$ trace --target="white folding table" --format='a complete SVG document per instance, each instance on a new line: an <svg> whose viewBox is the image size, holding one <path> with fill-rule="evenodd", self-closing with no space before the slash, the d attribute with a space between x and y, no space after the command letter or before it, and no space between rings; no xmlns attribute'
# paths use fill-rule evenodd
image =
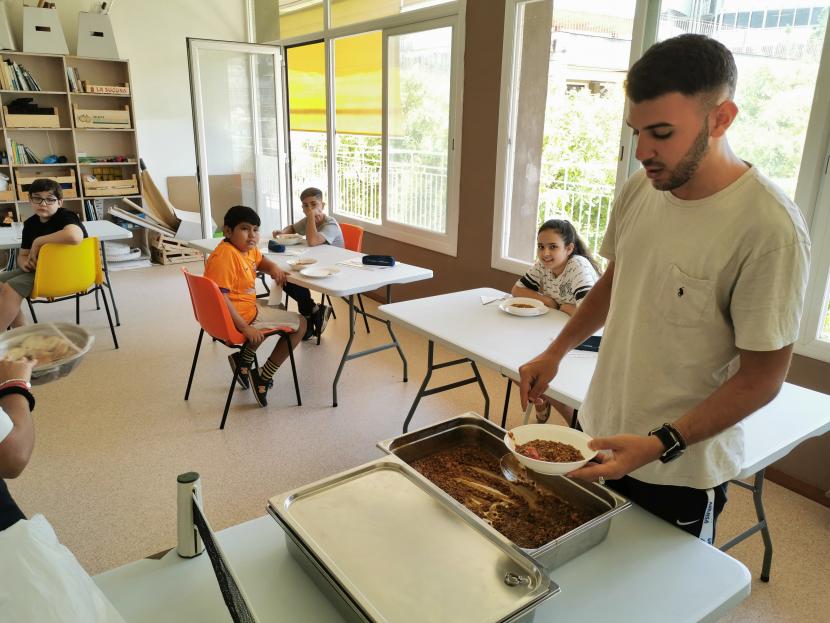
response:
<svg viewBox="0 0 830 623"><path fill-rule="evenodd" d="M519 367L545 349L569 320L563 312L553 311L539 317L518 317L509 315L498 309L498 302L482 305L481 296L492 297L506 294L490 287L471 290L380 306L379 314L394 322L426 337L429 341L428 371L404 424L405 432L421 397L457 386L453 384L431 390L426 389L432 370L465 361L477 362L499 372L514 382L519 381ZM745 455L740 474L732 483L752 491L758 522L720 548L726 550L758 531L762 532L765 548L761 579L768 582L773 550L762 501L765 469L808 438L819 436L830 431L830 396L787 383L773 401L741 422L745 432ZM565 357L545 394L579 410L587 392L596 362L596 354L574 351ZM432 359L433 342L438 342L466 359L434 365ZM755 480L752 486L742 481L753 475Z"/></svg>
<svg viewBox="0 0 830 623"><path fill-rule="evenodd" d="M346 261L362 258L364 254L329 245L321 245L310 247L303 245L289 246L286 253L270 253L266 247L261 251L286 271L288 281L330 296L342 297L349 305L349 337L332 384L333 406L338 406L337 384L347 361L395 347L402 361L404 382L408 380L407 361L388 319L375 316L363 310L356 310L355 295L385 287L387 304L392 302L392 286L431 278L433 274L431 270L398 262L392 268L360 267L341 264ZM352 353L351 348L355 335L355 321L357 313L382 323L387 329L391 338L391 342ZM340 269L340 273L324 278L306 277L288 266L287 261L298 257L293 253L302 253L302 257L309 257L318 260L314 267L335 266ZM209 255L222 239L191 240L188 245Z"/></svg>
<svg viewBox="0 0 830 623"><path fill-rule="evenodd" d="M751 576L743 564L635 506L613 518L607 538L597 546L549 573L562 591L536 610L535 623L593 623L610 620L620 623L645 623L717 621L750 594ZM339 623L344 620L289 554L281 528L267 515L220 531L216 536L260 621ZM229 619L206 552L193 559L181 559L173 549L158 560L146 558L95 576L94 580L125 619L132 623L225 622ZM411 590L389 578L389 590Z"/></svg>
<svg viewBox="0 0 830 623"><path fill-rule="evenodd" d="M89 237L96 237L101 245L101 250L106 287L110 292L110 297L112 301L116 320L116 325L120 327L120 318L109 276L107 261L103 243L109 241L131 239L133 235L130 231L107 220L97 220L93 221L87 221L83 223ZM16 250L21 248L21 238L16 238L11 228L0 228L0 249L9 250Z"/></svg>

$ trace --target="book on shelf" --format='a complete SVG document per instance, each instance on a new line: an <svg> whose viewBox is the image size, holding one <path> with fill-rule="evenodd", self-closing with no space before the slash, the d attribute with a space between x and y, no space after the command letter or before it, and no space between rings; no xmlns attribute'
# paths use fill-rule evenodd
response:
<svg viewBox="0 0 830 623"><path fill-rule="evenodd" d="M32 74L24 67L9 59L4 59L0 73L0 86L5 90L42 91L39 84Z"/></svg>
<svg viewBox="0 0 830 623"><path fill-rule="evenodd" d="M9 139L11 150L13 164L40 164L41 162L31 150L26 145L17 142L13 139Z"/></svg>

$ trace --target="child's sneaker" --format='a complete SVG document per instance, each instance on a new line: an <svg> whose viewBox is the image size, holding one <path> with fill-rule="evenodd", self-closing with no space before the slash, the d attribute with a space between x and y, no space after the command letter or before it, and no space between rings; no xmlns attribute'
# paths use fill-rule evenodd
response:
<svg viewBox="0 0 830 623"><path fill-rule="evenodd" d="M317 336L322 335L327 325L329 318L332 314L332 310L330 306L320 304L318 310L315 314L314 319L315 331Z"/></svg>
<svg viewBox="0 0 830 623"><path fill-rule="evenodd" d="M304 316L306 323L306 331L301 341L307 341L314 337L315 333L315 326L316 312L313 314L308 316Z"/></svg>
<svg viewBox="0 0 830 623"><path fill-rule="evenodd" d="M273 380L271 379L266 380L262 379L257 369L253 367L249 368L248 377L250 386L258 403L261 407L267 406L267 395L268 391L273 384Z"/></svg>
<svg viewBox="0 0 830 623"><path fill-rule="evenodd" d="M228 359L232 372L235 371L238 363L240 364L239 372L237 376L237 380L243 388L248 389L249 387L248 373L249 371L248 367L241 365L241 352L236 352L229 355Z"/></svg>

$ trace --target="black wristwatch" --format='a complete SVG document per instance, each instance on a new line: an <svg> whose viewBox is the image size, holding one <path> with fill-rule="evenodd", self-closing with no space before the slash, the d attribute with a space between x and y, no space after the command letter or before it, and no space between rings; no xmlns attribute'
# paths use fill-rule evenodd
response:
<svg viewBox="0 0 830 623"><path fill-rule="evenodd" d="M656 436L663 444L666 449L660 457L661 463L667 463L680 457L684 452L687 446L686 442L677 430L671 424L666 423L659 427L652 430L647 434L650 436Z"/></svg>

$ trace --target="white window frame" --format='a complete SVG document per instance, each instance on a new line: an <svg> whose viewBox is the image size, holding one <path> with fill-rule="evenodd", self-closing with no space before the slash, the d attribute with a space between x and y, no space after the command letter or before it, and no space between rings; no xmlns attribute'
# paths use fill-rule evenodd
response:
<svg viewBox="0 0 830 623"><path fill-rule="evenodd" d="M491 251L491 266L495 269L518 275L524 274L532 263L509 257L507 253L505 234L509 231L510 211L510 199L512 192L512 174L514 162L514 140L517 121L516 102L512 96L518 92L519 67L521 63L520 53L516 51L516 44L519 36L517 18L519 6L534 0L507 0L505 10L505 20L502 55L501 88L494 204L494 228ZM629 66L639 57L647 46L647 23L657 23L653 16L659 5L648 0L636 0ZM621 124L621 146L616 179L615 196L622 183L630 174L628 161L624 154L631 152L633 134L623 120Z"/></svg>
<svg viewBox="0 0 830 623"><path fill-rule="evenodd" d="M451 256L457 256L459 205L461 138L460 134L462 109L466 0L456 1L333 29L329 28L329 2L324 2L324 31L278 41L278 45L289 46L320 41L325 41L326 69L328 170L329 192L328 201L330 213L341 222L357 225L372 234L410 244ZM446 226L443 234L386 220L386 162L388 117L386 104L387 92L387 36L449 26L453 28L451 72L451 85L448 136ZM336 148L334 136L333 41L342 37L366 33L380 30L383 35L383 50L382 171L381 222L377 223L355 218L338 212L336 189Z"/></svg>
<svg viewBox="0 0 830 623"><path fill-rule="evenodd" d="M802 211L809 229L812 242L811 267L799 337L794 346L794 353L830 363L830 342L818 338L830 300L830 27L824 42L794 201ZM513 52L518 35L516 19L518 6L529 0L507 0L505 14L496 180L494 207L494 231L492 243L491 264L493 268L519 275L523 274L532 263L506 257L505 237L508 230L513 152L511 137L515 136L516 112L512 95L517 92L517 68L522 60ZM632 35L630 66L656 38L660 9L660 0L637 0ZM615 194L628 176L639 168L634 152L634 137L630 129L623 122Z"/></svg>

